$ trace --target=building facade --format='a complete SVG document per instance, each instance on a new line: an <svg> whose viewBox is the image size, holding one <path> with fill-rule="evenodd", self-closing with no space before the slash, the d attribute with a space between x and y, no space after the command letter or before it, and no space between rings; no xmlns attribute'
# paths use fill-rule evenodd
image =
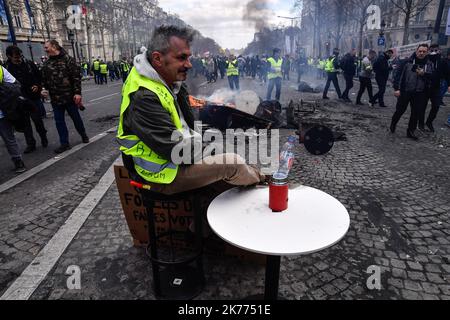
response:
<svg viewBox="0 0 450 320"><path fill-rule="evenodd" d="M79 61L90 60L96 57L106 61L119 60L121 56L131 57L138 53L141 47L147 45L151 35L151 30L157 25L164 23L183 25L184 23L179 17L168 14L160 8L155 0L80 0L76 1L66 0L0 0L0 5L6 2L10 8L17 44L22 50L25 57L38 63L45 54L43 47L44 42L49 39L56 39L68 53ZM5 48L13 43L8 36L9 28L5 16L0 14L0 58L3 62L6 58L5 53ZM71 4L80 5L84 9L79 12L80 23L76 29L69 29L66 24L72 9L68 9ZM25 2L29 3L34 23L32 23Z"/></svg>
<svg viewBox="0 0 450 320"><path fill-rule="evenodd" d="M358 20L358 13L359 3L348 2L347 14L343 26L341 36L337 42L336 30L337 26L334 10L330 10L333 4L339 3L339 0L305 0L302 9L302 31L300 41L308 56L319 56L326 57L334 47L338 47L343 51L348 51L353 48L359 49L360 24ZM369 49L382 50L403 45L405 14L394 6L391 0L373 0L365 3L378 5L381 10L381 20L385 23L384 30L385 46L378 46L378 40L381 30L368 30L366 22L364 23L362 35L362 51L364 55ZM414 4L428 3L424 10L417 14L414 13L409 22L409 28L406 44L429 41L439 43L442 48L446 49L450 47L449 39L445 34L447 19L450 6L450 0L446 0L439 33L434 35L434 28L440 0L433 0L429 3L425 0L415 0Z"/></svg>

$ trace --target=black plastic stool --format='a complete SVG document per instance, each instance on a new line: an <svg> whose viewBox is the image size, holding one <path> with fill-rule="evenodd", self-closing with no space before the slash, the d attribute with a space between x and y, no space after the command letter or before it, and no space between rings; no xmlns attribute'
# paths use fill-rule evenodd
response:
<svg viewBox="0 0 450 320"><path fill-rule="evenodd" d="M205 282L202 257L203 252L202 235L202 217L205 213L205 208L201 207L200 200L197 194L202 194L200 189L173 195L166 195L141 188L141 192L143 203L146 208L148 220L149 245L147 248L147 254L152 262L153 277L155 296L160 299L184 300L193 298L200 294L204 286ZM159 234L157 233L155 220L154 207L156 201L178 201L188 199L193 199L194 224L195 230L194 234L195 240L195 246L192 253L185 257L177 259L174 254L175 249L173 241L174 234L182 234L186 235L188 231L178 231L172 229L171 215L169 210L167 217L169 222L169 227L167 231ZM157 241L163 238L169 238L169 243L170 259L164 259L160 258L161 250L158 248Z"/></svg>

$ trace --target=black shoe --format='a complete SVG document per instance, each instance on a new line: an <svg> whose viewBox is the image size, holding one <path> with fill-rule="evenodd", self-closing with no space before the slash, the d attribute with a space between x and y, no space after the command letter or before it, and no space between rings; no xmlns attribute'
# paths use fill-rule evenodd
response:
<svg viewBox="0 0 450 320"><path fill-rule="evenodd" d="M34 152L36 150L36 146L28 145L24 151L25 154L28 154Z"/></svg>
<svg viewBox="0 0 450 320"><path fill-rule="evenodd" d="M392 123L391 123L390 127L390 131L391 133L395 133L396 127L396 125Z"/></svg>
<svg viewBox="0 0 450 320"><path fill-rule="evenodd" d="M56 153L59 154L71 149L70 145L62 145L53 151Z"/></svg>
<svg viewBox="0 0 450 320"><path fill-rule="evenodd" d="M415 133L409 130L407 130L407 137L415 141L419 140L418 139L418 137L413 134Z"/></svg>
<svg viewBox="0 0 450 320"><path fill-rule="evenodd" d="M14 168L15 173L22 173L26 171L27 170L24 163L21 159L16 159L14 160L15 170Z"/></svg>
<svg viewBox="0 0 450 320"><path fill-rule="evenodd" d="M89 137L85 135L86 136L82 136L82 142L85 143L89 143Z"/></svg>
<svg viewBox="0 0 450 320"><path fill-rule="evenodd" d="M360 106L364 106L364 104L360 102L356 102L356 105Z"/></svg>
<svg viewBox="0 0 450 320"><path fill-rule="evenodd" d="M345 98L344 101L348 103L352 103L352 100L348 98Z"/></svg>
<svg viewBox="0 0 450 320"><path fill-rule="evenodd" d="M379 105L379 107L383 108L387 108L387 106L385 105Z"/></svg>
<svg viewBox="0 0 450 320"><path fill-rule="evenodd" d="M433 127L432 123L426 123L426 125L429 130L429 131L434 133L435 131L434 127Z"/></svg>
<svg viewBox="0 0 450 320"><path fill-rule="evenodd" d="M41 138L42 147L45 148L48 146L48 141L47 137L42 137L44 138Z"/></svg>
<svg viewBox="0 0 450 320"><path fill-rule="evenodd" d="M418 127L419 131L424 132L425 132L425 130L424 125L419 125Z"/></svg>
<svg viewBox="0 0 450 320"><path fill-rule="evenodd" d="M324 100L329 100L331 98L324 96L326 97L321 98Z"/></svg>

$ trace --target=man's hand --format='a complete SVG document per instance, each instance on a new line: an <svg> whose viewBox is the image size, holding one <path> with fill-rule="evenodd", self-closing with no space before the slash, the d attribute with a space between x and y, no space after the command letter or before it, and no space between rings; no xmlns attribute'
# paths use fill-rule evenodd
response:
<svg viewBox="0 0 450 320"><path fill-rule="evenodd" d="M74 102L77 106L81 104L82 98L82 96L80 95L75 95L73 99Z"/></svg>
<svg viewBox="0 0 450 320"><path fill-rule="evenodd" d="M450 93L450 87L448 87L448 93Z"/></svg>
<svg viewBox="0 0 450 320"><path fill-rule="evenodd" d="M44 98L48 98L49 94L49 93L44 87L43 90L41 92L41 96Z"/></svg>
<svg viewBox="0 0 450 320"><path fill-rule="evenodd" d="M399 90L394 92L394 96L398 98L398 96L399 98L401 94Z"/></svg>
<svg viewBox="0 0 450 320"><path fill-rule="evenodd" d="M38 92L39 88L37 85L33 85L31 88L31 91L34 93Z"/></svg>

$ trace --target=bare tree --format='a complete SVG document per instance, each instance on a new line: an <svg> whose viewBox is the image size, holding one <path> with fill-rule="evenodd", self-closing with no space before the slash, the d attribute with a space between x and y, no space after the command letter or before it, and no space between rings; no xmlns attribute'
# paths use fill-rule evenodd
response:
<svg viewBox="0 0 450 320"><path fill-rule="evenodd" d="M402 44L407 46L409 35L409 27L411 19L417 16L423 12L426 8L433 0L390 0L393 5L404 15L404 31Z"/></svg>
<svg viewBox="0 0 450 320"><path fill-rule="evenodd" d="M55 15L54 0L35 0L29 2L30 6L35 18L35 22L37 25L37 29L45 40L51 39L51 33L57 30L53 30L52 19ZM61 0L57 3L65 8L73 2L69 0ZM24 2L22 1L15 1L15 6L16 6Z"/></svg>
<svg viewBox="0 0 450 320"><path fill-rule="evenodd" d="M326 16L328 10L324 10L326 5L326 0L296 0L293 7L303 11L307 8L310 9L305 13L302 12L302 17L304 21L302 23L303 25L312 26L313 38L313 55L322 56L322 31L324 27L322 24L322 22Z"/></svg>
<svg viewBox="0 0 450 320"><path fill-rule="evenodd" d="M354 20L355 20L357 24L359 37L358 40L358 44L359 56L362 57L363 49L363 38L364 28L367 24L367 20L372 14L367 12L369 7L376 2L373 0L348 0L350 6L354 8L353 13L349 16Z"/></svg>
<svg viewBox="0 0 450 320"><path fill-rule="evenodd" d="M349 6L348 0L327 0L327 5L332 9L327 12L328 14L326 18L327 23L327 27L330 31L331 36L335 39L335 47L340 48L341 46L341 41L345 31L345 28L349 21L349 18L353 11L353 7Z"/></svg>

